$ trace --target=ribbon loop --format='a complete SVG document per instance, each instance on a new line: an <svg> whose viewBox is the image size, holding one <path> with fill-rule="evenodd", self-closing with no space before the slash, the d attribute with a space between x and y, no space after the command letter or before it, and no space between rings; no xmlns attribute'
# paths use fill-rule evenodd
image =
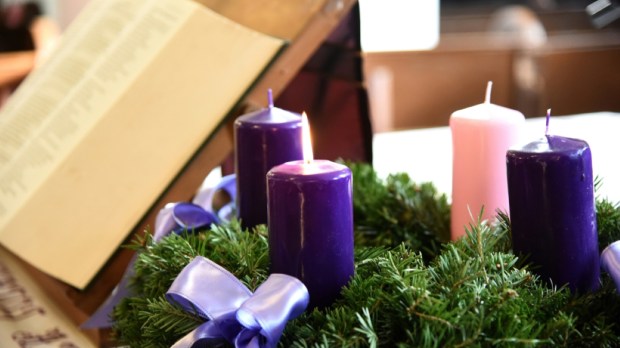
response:
<svg viewBox="0 0 620 348"><path fill-rule="evenodd" d="M614 282L615 282L618 293L620 293L620 241L616 241L605 248L601 254L601 258L600 263L603 270L608 273Z"/></svg>
<svg viewBox="0 0 620 348"><path fill-rule="evenodd" d="M252 295L251 291L230 273L219 265L204 257L198 256L191 261L179 274L165 295L168 301L178 304L187 311L198 310L200 315L207 319L213 319L235 311Z"/></svg>
<svg viewBox="0 0 620 348"><path fill-rule="evenodd" d="M189 231L198 231L202 229L210 227L213 224L219 223L219 218L214 214L195 204L183 202L174 205L172 217L178 226L175 230L175 232L180 233L186 230Z"/></svg>
<svg viewBox="0 0 620 348"><path fill-rule="evenodd" d="M196 312L208 321L178 341L173 347L178 348L191 348L207 340L223 338L239 347L276 347L288 320L295 318L305 310L309 301L308 291L302 282L295 278L284 274L272 274L253 294L232 274L209 259L198 256L186 266L175 280L166 294L168 301L179 305L187 312Z"/></svg>
<svg viewBox="0 0 620 348"><path fill-rule="evenodd" d="M252 297L241 305L236 316L238 321L246 328L253 331L259 331L262 336L266 339L266 345L270 347L275 346L279 340L287 321L300 315L304 311L308 304L309 299L306 288L302 282L296 278L283 274L272 274L256 291ZM281 299L275 302L271 299Z"/></svg>
<svg viewBox="0 0 620 348"><path fill-rule="evenodd" d="M172 232L180 233L184 230L197 230L210 227L213 224L219 224L223 222L228 222L234 215L234 202L236 198L236 175L232 174L223 177L215 186L211 187L205 186L201 187L191 202L182 202L168 203L158 214L155 225L154 240L157 241ZM214 200L215 194L221 190L225 191L231 198L231 202L216 210L214 206Z"/></svg>

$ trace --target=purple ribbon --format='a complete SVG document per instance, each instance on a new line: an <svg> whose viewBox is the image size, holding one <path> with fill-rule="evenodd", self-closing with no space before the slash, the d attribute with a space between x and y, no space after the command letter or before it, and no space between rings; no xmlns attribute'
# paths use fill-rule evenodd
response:
<svg viewBox="0 0 620 348"><path fill-rule="evenodd" d="M620 241L616 241L605 248L601 254L601 258L600 263L603 270L609 274L614 281L617 289L620 294Z"/></svg>
<svg viewBox="0 0 620 348"><path fill-rule="evenodd" d="M236 185L235 174L222 177L215 186L211 187L204 185L198 190L191 203L186 202L168 203L158 213L156 218L153 239L156 242L171 233L179 233L185 231L198 231L208 228L213 224L218 224L228 221L234 212L234 205L236 194ZM137 255L134 255L129 264L119 283L104 302L87 321L80 326L83 329L108 328L113 325L111 314L115 306L124 298L133 295L128 284L134 274L133 267ZM231 198L231 202L214 212L213 205L215 194L222 190L226 191Z"/></svg>
<svg viewBox="0 0 620 348"><path fill-rule="evenodd" d="M309 303L309 295L307 289L301 281L294 277L283 274L271 274L265 282L259 286L254 294L233 275L219 265L206 258L198 256L181 271L165 295L168 301L178 305L188 312L196 313L207 321L175 343L171 348L190 348L211 342L225 340L240 348L251 347L276 347L287 322L303 313Z"/></svg>

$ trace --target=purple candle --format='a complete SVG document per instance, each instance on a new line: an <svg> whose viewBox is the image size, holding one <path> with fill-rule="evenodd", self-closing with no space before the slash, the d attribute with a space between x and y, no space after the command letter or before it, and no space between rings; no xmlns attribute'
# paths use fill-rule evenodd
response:
<svg viewBox="0 0 620 348"><path fill-rule="evenodd" d="M523 256L536 267L532 270L539 274L543 280L550 280L556 285L561 286L567 284L572 291L581 293L598 289L600 271L591 154L588 144L582 140L550 135L546 136L519 148L511 148L507 153L507 173L513 248L516 254Z"/></svg>
<svg viewBox="0 0 620 348"><path fill-rule="evenodd" d="M267 173L269 233L269 249L272 273L282 273L297 277L305 284L309 291L311 308L328 306L337 298L343 286L347 284L354 272L352 182L352 172L345 166L330 161L309 159L289 162L275 167Z"/></svg>
<svg viewBox="0 0 620 348"><path fill-rule="evenodd" d="M268 108L237 117L234 126L235 150L235 170L237 178L237 213L243 227L248 228L267 223L267 205L265 179L267 173L272 167L289 161L302 159L301 132L301 115L274 107L271 89L268 93L269 104Z"/></svg>

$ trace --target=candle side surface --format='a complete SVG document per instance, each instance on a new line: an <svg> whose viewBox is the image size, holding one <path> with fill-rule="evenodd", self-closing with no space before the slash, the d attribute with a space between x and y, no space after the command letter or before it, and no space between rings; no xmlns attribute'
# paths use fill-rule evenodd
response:
<svg viewBox="0 0 620 348"><path fill-rule="evenodd" d="M286 162L302 158L301 135L301 116L275 107L271 107L238 117L235 121L234 127L235 149L235 170L237 177L237 214L244 228L248 228L267 223L267 201L265 177L268 171L275 166Z"/></svg>
<svg viewBox="0 0 620 348"><path fill-rule="evenodd" d="M493 219L499 210L506 212L509 210L505 159L506 151L512 146L521 141L522 128L525 122L523 114L518 111L492 104L480 104L468 108L456 111L451 115L450 126L452 138L453 159L451 218L451 229L452 239L456 240L465 234L465 229L471 225L475 225L479 216L484 220Z"/></svg>
<svg viewBox="0 0 620 348"><path fill-rule="evenodd" d="M458 118L474 122L483 120L484 121L520 124L525 118L523 114L519 111L498 105L489 103L482 103L459 110L454 111L450 118Z"/></svg>
<svg viewBox="0 0 620 348"><path fill-rule="evenodd" d="M310 294L310 308L329 306L339 295L342 288L347 285L354 272L352 177L350 170L345 166L325 160L315 160L308 164L303 161L293 161L274 167L267 175L269 215L269 250L272 273L282 273L297 277L306 285Z"/></svg>
<svg viewBox="0 0 620 348"><path fill-rule="evenodd" d="M581 292L592 291L598 288L600 272L591 151L586 141L550 135L547 136L520 147L511 148L506 155L507 175L508 182L513 245L515 253L524 257L535 266L534 271L545 281L551 280L554 284L561 286L567 284L572 291Z"/></svg>

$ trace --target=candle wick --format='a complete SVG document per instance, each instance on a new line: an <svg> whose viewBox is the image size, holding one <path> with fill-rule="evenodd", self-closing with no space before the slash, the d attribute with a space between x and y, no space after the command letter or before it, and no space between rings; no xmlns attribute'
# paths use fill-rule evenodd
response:
<svg viewBox="0 0 620 348"><path fill-rule="evenodd" d="M547 109L546 121L545 134L546 135L548 135L549 125L551 111L550 107L549 109Z"/></svg>
<svg viewBox="0 0 620 348"><path fill-rule="evenodd" d="M273 95L272 90L270 87L268 90L268 104L269 108L273 108L274 106L273 99Z"/></svg>
<svg viewBox="0 0 620 348"><path fill-rule="evenodd" d="M488 81L485 98L485 103L488 104L489 104L491 99L492 81Z"/></svg>

